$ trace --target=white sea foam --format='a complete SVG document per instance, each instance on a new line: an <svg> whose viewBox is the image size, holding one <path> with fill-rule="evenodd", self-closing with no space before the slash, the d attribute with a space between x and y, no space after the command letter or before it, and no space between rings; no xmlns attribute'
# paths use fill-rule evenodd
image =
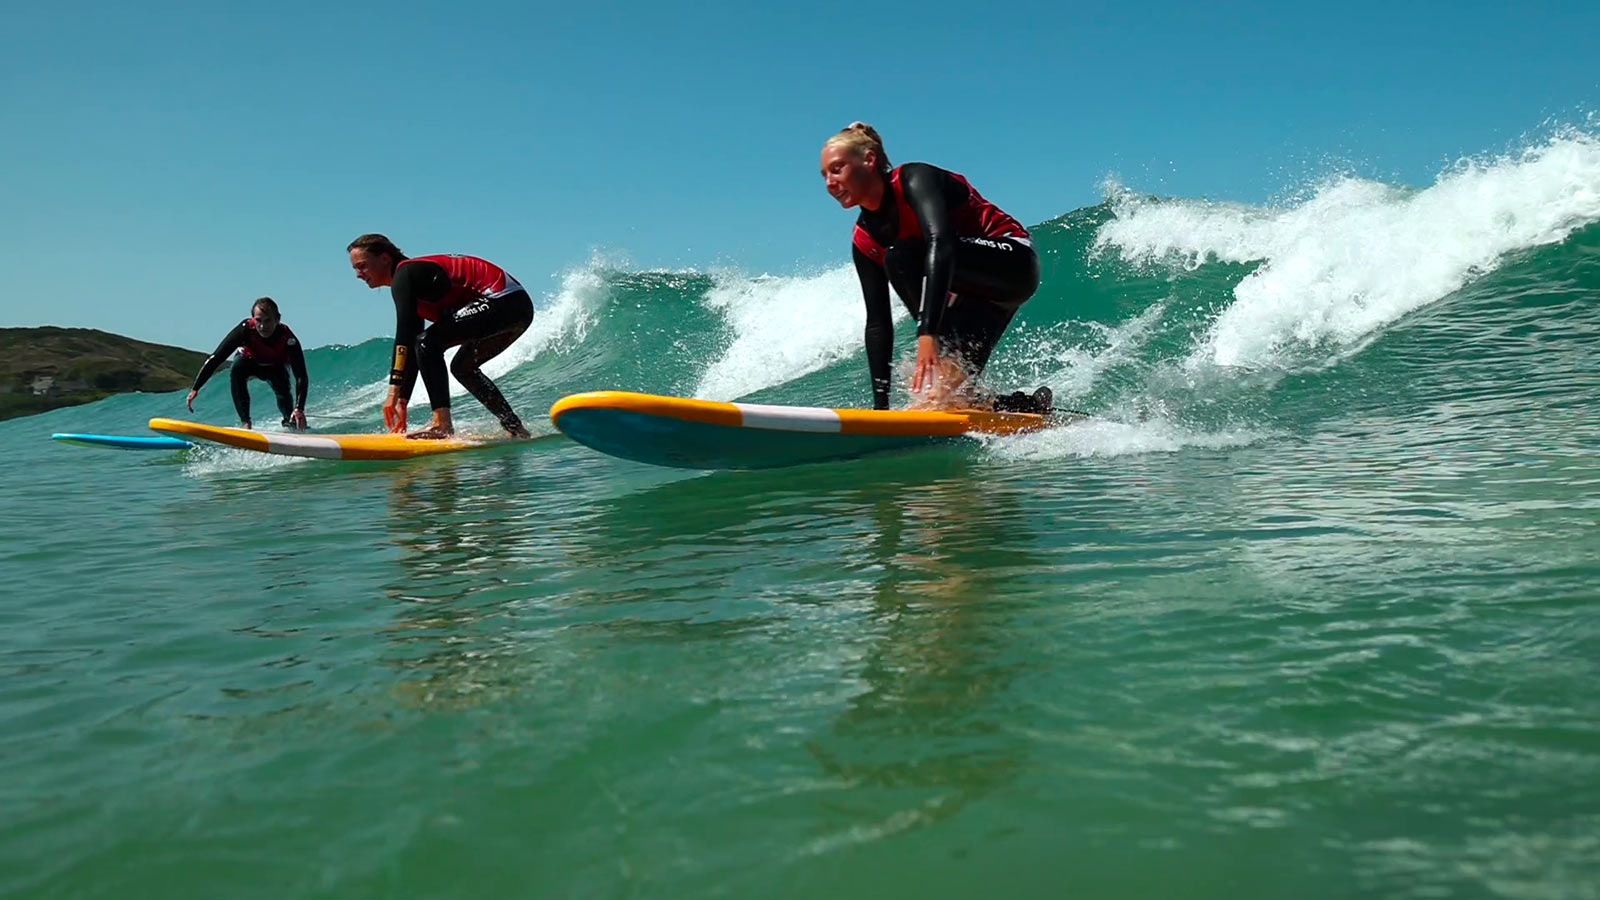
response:
<svg viewBox="0 0 1600 900"><path fill-rule="evenodd" d="M1020 327L1007 335L987 373L990 384L1024 386L1051 385L1058 403L1087 395L1106 372L1135 359L1164 314L1166 305L1158 303L1120 324L1083 323L1096 338L1088 344L1060 337L1061 328L1046 328L1035 331Z"/></svg>
<svg viewBox="0 0 1600 900"><path fill-rule="evenodd" d="M1097 418L1075 424L1022 435L985 439L989 452L999 458L1010 460L1035 460L1074 457L1105 457L1178 451L1187 448L1220 449L1247 445L1263 439L1262 433L1242 428L1230 428L1214 431L1195 430L1163 419L1128 422Z"/></svg>
<svg viewBox="0 0 1600 900"><path fill-rule="evenodd" d="M864 317L860 289L853 266L845 266L819 274L787 277L719 274L704 303L721 314L734 337L724 353L709 366L694 391L694 397L726 401L793 380L861 352ZM898 301L893 306L898 317L906 314Z"/></svg>
<svg viewBox="0 0 1600 900"><path fill-rule="evenodd" d="M189 451L183 467L186 473L199 478L236 476L243 473L270 472L287 466L305 463L311 461L304 458L270 454L211 444L198 441L195 449Z"/></svg>
<svg viewBox="0 0 1600 900"><path fill-rule="evenodd" d="M1271 366L1291 363L1306 350L1358 346L1364 337L1410 312L1438 300L1500 265L1508 253L1559 241L1579 227L1600 219L1600 138L1570 131L1511 156L1459 162L1427 188L1413 191L1348 177L1327 182L1305 202L1281 208L1256 208L1222 203L1148 200L1126 196L1116 203L1116 216L1098 230L1095 252L1114 250L1130 262L1193 268L1209 260L1261 264L1234 290L1234 301L1222 311L1187 361L1189 366Z"/></svg>

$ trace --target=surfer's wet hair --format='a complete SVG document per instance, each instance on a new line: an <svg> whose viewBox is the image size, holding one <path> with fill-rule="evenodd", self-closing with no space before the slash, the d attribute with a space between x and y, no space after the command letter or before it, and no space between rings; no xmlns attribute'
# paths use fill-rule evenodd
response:
<svg viewBox="0 0 1600 900"><path fill-rule="evenodd" d="M389 254L397 262L407 258L399 248L385 235L377 233L368 233L360 236L353 240L347 247L347 252L357 249L361 249L370 255Z"/></svg>
<svg viewBox="0 0 1600 900"><path fill-rule="evenodd" d="M261 297L254 301L251 308L252 315L256 315L260 310L264 309L268 311L274 320L281 320L281 314L275 301L269 297Z"/></svg>
<svg viewBox="0 0 1600 900"><path fill-rule="evenodd" d="M870 124L857 121L843 129L825 142L825 147L839 146L848 147L858 159L864 159L867 150L873 150L877 156L879 169L886 172L890 170L891 166L880 135Z"/></svg>

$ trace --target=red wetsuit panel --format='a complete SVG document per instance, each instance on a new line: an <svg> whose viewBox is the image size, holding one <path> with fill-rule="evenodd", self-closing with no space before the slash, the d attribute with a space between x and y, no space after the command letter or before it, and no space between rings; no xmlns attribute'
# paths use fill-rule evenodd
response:
<svg viewBox="0 0 1600 900"><path fill-rule="evenodd" d="M960 174L945 171L946 175L965 187L967 191L966 202L950 211L950 220L956 228L956 237L1028 237L1028 232L1018 221L986 199ZM897 207L898 217L897 241L923 236L921 224L905 196L901 181L901 167L897 167L890 172L890 183ZM853 244L870 258L881 265L885 262L886 249L858 223L853 234Z"/></svg>
<svg viewBox="0 0 1600 900"><path fill-rule="evenodd" d="M241 355L246 359L255 362L274 365L283 365L289 362L290 348L297 343L295 335L289 327L280 322L270 338L263 338L256 329L256 321L252 318L247 318L241 324L246 330L245 341L240 348Z"/></svg>
<svg viewBox="0 0 1600 900"><path fill-rule="evenodd" d="M497 297L523 288L505 270L486 260L473 256L448 254L424 256L402 260L401 266L415 262L430 262L444 269L451 281L451 288L443 299L435 302L421 301L417 302L417 311L421 318L432 322L480 297Z"/></svg>

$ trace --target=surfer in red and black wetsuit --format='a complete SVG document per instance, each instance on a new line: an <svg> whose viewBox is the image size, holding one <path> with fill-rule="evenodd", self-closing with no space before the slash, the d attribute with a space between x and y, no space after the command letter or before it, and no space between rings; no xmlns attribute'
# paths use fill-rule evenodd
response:
<svg viewBox="0 0 1600 900"><path fill-rule="evenodd" d="M192 413L194 400L203 386L225 360L236 351L241 355L231 367L232 398L242 427L252 427L248 381L251 377L266 380L274 391L284 426L306 429L305 405L309 383L302 346L289 326L282 323L277 304L272 298L262 297L252 305L252 315L233 328L203 364L186 398L186 406ZM290 398L289 371L292 367L295 378L294 400Z"/></svg>
<svg viewBox="0 0 1600 900"><path fill-rule="evenodd" d="M996 344L1020 306L1039 288L1040 264L1027 230L1015 219L985 199L961 175L919 162L892 168L877 131L858 121L829 139L822 150L821 171L828 191L844 208L861 207L853 235L853 257L867 308L865 339L875 409L888 409L893 328L889 292L890 285L918 323L917 353L910 391L923 395L917 406L972 406L976 400L969 382L983 370ZM1048 413L1051 400L1047 387L1029 397L1019 392L993 402L996 409Z"/></svg>
<svg viewBox="0 0 1600 900"><path fill-rule="evenodd" d="M443 351L452 346L461 347L448 367L451 374L498 419L505 430L516 438L530 435L498 388L481 371L482 365L508 348L530 325L533 313L532 297L505 270L481 258L461 255L434 255L408 259L384 234L364 234L347 246L353 270L371 288L390 286L396 312L394 355L383 411L386 425L393 432L405 432L407 403L419 372L429 397L433 415L427 427L407 436L418 438L441 438L454 433Z"/></svg>

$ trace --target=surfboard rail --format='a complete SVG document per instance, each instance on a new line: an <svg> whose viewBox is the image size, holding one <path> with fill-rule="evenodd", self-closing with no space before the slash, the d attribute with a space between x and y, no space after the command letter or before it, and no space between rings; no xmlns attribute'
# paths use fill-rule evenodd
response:
<svg viewBox="0 0 1600 900"><path fill-rule="evenodd" d="M276 455L339 460L393 460L490 447L509 439L457 437L436 440L411 439L399 434L383 433L355 434L320 434L265 432L159 417L149 420L149 428L161 433L197 439L232 447Z"/></svg>
<svg viewBox="0 0 1600 900"><path fill-rule="evenodd" d="M144 436L112 435L88 433L54 433L50 436L53 440L93 447L128 450L174 450L187 449L193 446L188 440L162 435Z"/></svg>
<svg viewBox="0 0 1600 900"><path fill-rule="evenodd" d="M873 452L953 439L972 434L1015 434L1047 427L1051 421L1045 415L971 410L877 410L791 406L713 401L622 391L596 391L565 396L552 407L551 418L556 427L580 443L610 455L658 465L699 469L767 468L854 457Z"/></svg>

